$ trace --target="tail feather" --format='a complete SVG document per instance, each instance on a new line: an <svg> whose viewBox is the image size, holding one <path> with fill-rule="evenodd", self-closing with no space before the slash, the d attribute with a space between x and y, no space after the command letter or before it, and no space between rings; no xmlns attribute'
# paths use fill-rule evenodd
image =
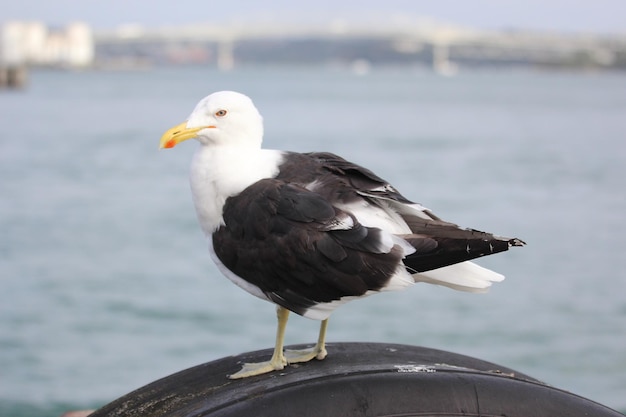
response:
<svg viewBox="0 0 626 417"><path fill-rule="evenodd" d="M417 281L443 285L460 290L477 292L484 291L493 283L505 279L502 275L481 267L469 261L473 259L506 251L511 247L525 245L522 240L515 238L502 237L472 229L463 229L454 224L443 221L437 218L426 219L413 215L402 216L414 234L401 236L415 248L415 252L405 257L404 264Z"/></svg>
<svg viewBox="0 0 626 417"><path fill-rule="evenodd" d="M457 290L477 293L486 292L493 282L500 282L506 278L502 275L469 261L459 263L412 275L416 282L424 282L448 287Z"/></svg>

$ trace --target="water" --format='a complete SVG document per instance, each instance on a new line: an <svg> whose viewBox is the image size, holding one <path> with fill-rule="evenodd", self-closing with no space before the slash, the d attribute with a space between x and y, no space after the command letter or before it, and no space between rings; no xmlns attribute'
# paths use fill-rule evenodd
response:
<svg viewBox="0 0 626 417"><path fill-rule="evenodd" d="M211 262L191 204L186 175L195 144L187 142L171 151L156 151L161 132L186 118L199 98L218 89L235 89L251 95L266 118L266 147L301 151L328 150L367 166L442 217L462 225L525 239L529 245L479 262L508 276L485 296L462 293L422 284L403 293L388 293L346 305L336 312L329 327L329 340L406 343L454 351L499 363L622 411L626 410L626 273L621 262L626 231L626 75L517 72L462 73L450 79L410 69L377 69L362 77L340 69L243 69L229 73L193 68L130 72L34 72L26 92L2 92L0 102L0 416L55 416L66 410L97 407L138 387L179 370L228 355L272 346L274 337L273 306L244 293L221 276ZM313 342L318 323L294 316L288 328L287 343Z"/></svg>

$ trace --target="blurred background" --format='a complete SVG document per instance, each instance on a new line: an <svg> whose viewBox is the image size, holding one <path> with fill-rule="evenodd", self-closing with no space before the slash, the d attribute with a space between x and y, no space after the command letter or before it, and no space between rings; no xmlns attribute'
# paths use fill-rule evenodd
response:
<svg viewBox="0 0 626 417"><path fill-rule="evenodd" d="M0 416L58 416L68 410L98 407L134 389L182 369L234 354L273 346L276 317L272 306L243 292L223 277L210 260L193 209L186 175L196 145L188 141L173 150L157 151L160 134L187 117L199 99L216 90L233 89L251 96L266 120L265 147L298 151L331 151L368 167L443 218L461 225L524 239L529 246L478 261L508 276L487 294L473 295L422 284L402 293L387 293L343 306L334 315L329 328L329 355L334 341L364 341L414 344L452 351L501 364L621 411L626 412L626 276L621 262L626 225L626 6L618 0L570 1L399 1L319 1L309 4L289 2L112 1L24 0L3 5L0 28ZM318 323L293 316L287 331L287 344L314 342Z"/></svg>

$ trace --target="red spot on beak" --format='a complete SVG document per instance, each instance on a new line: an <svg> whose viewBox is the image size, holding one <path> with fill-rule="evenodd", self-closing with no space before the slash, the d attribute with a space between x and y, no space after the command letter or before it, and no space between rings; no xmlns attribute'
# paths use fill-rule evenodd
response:
<svg viewBox="0 0 626 417"><path fill-rule="evenodd" d="M176 141L174 139L170 139L165 143L164 148L172 148L176 145Z"/></svg>

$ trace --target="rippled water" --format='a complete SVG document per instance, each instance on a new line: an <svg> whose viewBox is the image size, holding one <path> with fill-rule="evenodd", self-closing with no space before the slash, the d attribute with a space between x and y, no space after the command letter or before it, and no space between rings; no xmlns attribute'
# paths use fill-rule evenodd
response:
<svg viewBox="0 0 626 417"><path fill-rule="evenodd" d="M622 411L626 410L626 275L621 261L626 230L626 76L619 74L513 73L463 73L450 79L408 69L376 69L363 77L338 69L249 68L227 73L195 68L129 72L34 72L27 91L0 93L0 416L55 416L68 409L96 407L149 382L179 370L224 356L272 346L274 337L274 307L239 290L220 275L211 262L191 204L186 173L195 144L188 142L170 151L156 151L161 132L184 119L199 99L214 90L235 89L252 96L266 120L266 147L301 151L328 150L367 166L443 218L467 226L525 239L529 245L479 262L508 276L486 295L473 295L422 284L402 293L388 293L346 305L336 312L329 327L330 355L333 341L370 341L415 344L452 351L499 363ZM318 323L294 316L288 328L287 344L314 341Z"/></svg>

